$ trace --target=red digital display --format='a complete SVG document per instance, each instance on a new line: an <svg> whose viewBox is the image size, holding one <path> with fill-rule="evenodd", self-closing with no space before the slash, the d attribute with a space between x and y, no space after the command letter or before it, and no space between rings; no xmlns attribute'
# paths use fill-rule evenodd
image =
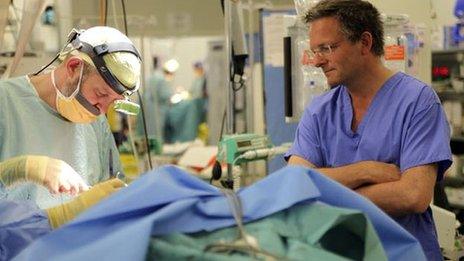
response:
<svg viewBox="0 0 464 261"><path fill-rule="evenodd" d="M450 69L446 66L434 66L432 69L432 76L433 80L435 80L446 79L450 77Z"/></svg>

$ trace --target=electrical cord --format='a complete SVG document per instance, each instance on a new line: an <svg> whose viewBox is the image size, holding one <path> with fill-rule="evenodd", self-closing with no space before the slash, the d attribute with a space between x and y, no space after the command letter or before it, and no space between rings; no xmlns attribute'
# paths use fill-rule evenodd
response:
<svg viewBox="0 0 464 261"><path fill-rule="evenodd" d="M144 131L144 135L146 147L150 169L151 171L153 168L152 160L151 156L148 135L146 124L146 120L145 116L143 103L141 95L139 91L137 90L138 99L139 99L142 116L142 122ZM124 27L124 31L126 36L129 37L128 33L127 18L126 12L125 1L121 0L122 9L123 15Z"/></svg>
<svg viewBox="0 0 464 261"><path fill-rule="evenodd" d="M105 0L105 4L104 17L103 21L105 26L107 26L108 9L108 0Z"/></svg>
<svg viewBox="0 0 464 261"><path fill-rule="evenodd" d="M60 54L59 52L48 64L44 66L38 71L33 74L35 76L36 76L46 69L47 68L52 64L59 58Z"/></svg>
<svg viewBox="0 0 464 261"><path fill-rule="evenodd" d="M65 54L63 53L70 53L73 49L68 50L65 52L65 50L70 43L73 39L68 39L66 43L57 54L49 63L44 66L38 71L33 74L35 76L36 76L42 72L52 64L58 59L59 59L60 55ZM67 37L69 38L69 36Z"/></svg>
<svg viewBox="0 0 464 261"><path fill-rule="evenodd" d="M211 180L210 178L210 183L211 185L213 180L218 180L221 178L222 174L222 168L220 163L216 158L216 160L213 166ZM220 141L223 134L224 127L225 123L226 115L226 110L224 110L221 126L219 138L218 141L218 145Z"/></svg>
<svg viewBox="0 0 464 261"><path fill-rule="evenodd" d="M149 142L147 131L146 122L145 116L143 103L142 98L139 91L137 91L138 99L139 99L142 116L142 122L144 131L144 135L146 147L148 158L150 169L151 170L153 170L153 166L151 156Z"/></svg>
<svg viewBox="0 0 464 261"><path fill-rule="evenodd" d="M281 256L276 255L265 250L260 248L257 238L247 232L244 225L243 218L243 207L240 199L237 194L233 191L229 189L221 189L221 191L225 196L237 226L238 234L235 240L228 242L221 241L207 245L204 249L204 251L214 252L219 253L227 253L236 252L249 255L251 257L258 260L285 260L285 258Z"/></svg>
<svg viewBox="0 0 464 261"><path fill-rule="evenodd" d="M125 1L123 0L121 0L123 14L124 28L126 36L129 37L128 33L127 18L126 14Z"/></svg>
<svg viewBox="0 0 464 261"><path fill-rule="evenodd" d="M220 142L220 140L223 134L225 122L226 116L226 110L224 110L222 121L221 126L220 134L218 142Z"/></svg>
<svg viewBox="0 0 464 261"><path fill-rule="evenodd" d="M234 92L238 92L241 89L246 85L246 83L243 76L241 76L239 82L234 82L233 86L232 87L232 88ZM238 87L235 86L238 85Z"/></svg>

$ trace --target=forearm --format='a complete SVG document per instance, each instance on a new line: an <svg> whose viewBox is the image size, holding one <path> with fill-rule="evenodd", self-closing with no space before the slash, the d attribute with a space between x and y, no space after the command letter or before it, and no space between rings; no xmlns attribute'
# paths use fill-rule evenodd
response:
<svg viewBox="0 0 464 261"><path fill-rule="evenodd" d="M400 171L396 165L387 163L372 161L362 161L338 167L330 168L316 168L314 164L298 156L292 156L289 160L289 164L298 165L302 165L314 169L347 187L353 189L355 189L365 185L390 182L395 181L400 179Z"/></svg>
<svg viewBox="0 0 464 261"><path fill-rule="evenodd" d="M422 213L426 211L433 197L433 190L437 175L437 164L429 164L411 168L405 171L399 180L390 182L376 184L362 187L355 191L368 198L379 207L392 216L399 216L412 213Z"/></svg>
<svg viewBox="0 0 464 261"><path fill-rule="evenodd" d="M407 214L414 213L415 206L411 191L406 190L400 180L392 182L369 185L356 189L355 191L371 200L375 204L385 212L391 216L401 216Z"/></svg>
<svg viewBox="0 0 464 261"><path fill-rule="evenodd" d="M367 174L366 169L362 169L359 165L355 164L351 164L345 166L333 168L314 168L319 172L342 184L347 187L353 189L357 188L370 182Z"/></svg>
<svg viewBox="0 0 464 261"><path fill-rule="evenodd" d="M357 163L335 168L316 168L315 165L301 157L293 155L290 158L288 162L289 165L298 165L314 169L321 173L342 184L352 189L356 188L364 184L368 183L368 179L366 173L367 168L361 167L361 163Z"/></svg>
<svg viewBox="0 0 464 261"><path fill-rule="evenodd" d="M25 156L21 157L18 157L6 160L0 163L0 183L7 187L11 186L19 182L26 181L26 157Z"/></svg>

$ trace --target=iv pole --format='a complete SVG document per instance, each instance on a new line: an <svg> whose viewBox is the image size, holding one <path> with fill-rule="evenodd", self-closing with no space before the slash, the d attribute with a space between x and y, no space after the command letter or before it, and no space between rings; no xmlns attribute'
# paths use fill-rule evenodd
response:
<svg viewBox="0 0 464 261"><path fill-rule="evenodd" d="M233 91L234 84L232 74L232 63L233 59L232 50L232 30L231 7L231 0L224 0L224 20L225 42L225 60L227 64L225 67L225 74L228 80L226 82L226 100L227 98L226 107L226 133L231 134L235 133L235 126L234 122L235 114L234 108L235 98L235 94ZM233 189L233 165L229 163L227 165L227 179L224 181L227 188Z"/></svg>

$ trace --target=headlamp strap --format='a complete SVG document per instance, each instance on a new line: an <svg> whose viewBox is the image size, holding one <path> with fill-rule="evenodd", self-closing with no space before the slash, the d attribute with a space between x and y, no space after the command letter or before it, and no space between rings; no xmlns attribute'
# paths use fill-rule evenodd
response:
<svg viewBox="0 0 464 261"><path fill-rule="evenodd" d="M94 47L89 44L85 42L81 42L79 38L75 38L71 43L76 49L87 54L92 60L92 61L102 77L106 82L115 91L119 94L130 91L131 93L137 89L130 90L120 83L107 67L103 59L103 56L110 53L119 52L129 52L135 55L140 59L140 55L133 45L129 43L121 42L105 44L98 45Z"/></svg>
<svg viewBox="0 0 464 261"><path fill-rule="evenodd" d="M140 59L140 55L133 45L129 43L123 42L117 42L115 43L107 44L103 44L93 47L93 49L96 55L100 56L104 55L108 53L119 52L128 52L132 53Z"/></svg>

